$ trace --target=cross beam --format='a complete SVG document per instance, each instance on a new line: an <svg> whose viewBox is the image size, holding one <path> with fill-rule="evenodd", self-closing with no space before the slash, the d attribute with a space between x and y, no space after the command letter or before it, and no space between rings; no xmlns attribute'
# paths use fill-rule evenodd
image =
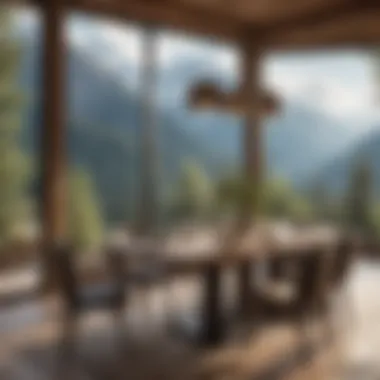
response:
<svg viewBox="0 0 380 380"><path fill-rule="evenodd" d="M219 38L225 40L236 40L244 29L242 24L236 19L230 15L224 15L211 11L197 10L186 6L173 3L169 5L164 5L159 1L141 1L137 0L115 1L73 0L66 0L67 5L72 9L78 11L92 12L92 13L135 22L152 25L158 28L164 28L180 30L183 32L195 33L204 37L209 36Z"/></svg>

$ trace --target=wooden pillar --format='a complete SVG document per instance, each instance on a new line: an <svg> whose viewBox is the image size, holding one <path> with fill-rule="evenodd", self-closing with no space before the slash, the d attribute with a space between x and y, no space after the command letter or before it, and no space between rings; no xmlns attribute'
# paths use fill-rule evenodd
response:
<svg viewBox="0 0 380 380"><path fill-rule="evenodd" d="M41 159L42 173L42 202L41 206L42 222L42 244L47 272L46 273L48 284L53 277L53 264L52 249L56 243L65 237L66 229L66 204L65 200L66 192L65 154L66 134L65 107L64 101L65 67L64 16L64 9L62 0L52 0L44 3L43 9L44 23L43 43L44 41L42 68L43 72L42 97Z"/></svg>
<svg viewBox="0 0 380 380"><path fill-rule="evenodd" d="M244 122L242 138L243 162L243 173L252 190L255 190L252 208L243 205L240 216L243 229L247 228L257 217L259 202L259 188L261 180L261 134L260 115L258 111L260 99L260 77L259 66L260 62L259 50L249 43L243 43L241 47L242 51L241 63L242 79L242 90L244 98L247 104L245 108ZM250 309L251 296L250 292L251 276L251 270L250 266L246 264L242 264L239 271L239 283L241 302L240 308L243 313Z"/></svg>
<svg viewBox="0 0 380 380"><path fill-rule="evenodd" d="M249 208L245 207L242 214L243 218L249 223L255 220L258 214L259 198L259 189L262 177L262 139L261 116L259 111L260 107L260 98L261 94L260 79L260 59L259 50L256 50L254 46L247 44L243 45L242 66L242 88L247 104L246 111L244 116L243 141L242 145L244 154L243 161L244 174L247 180L255 191L255 196L253 202L253 213Z"/></svg>
<svg viewBox="0 0 380 380"><path fill-rule="evenodd" d="M205 285L204 283L205 290L203 308L203 314L201 330L201 343L207 345L215 345L220 343L224 339L225 329L223 318L223 312L221 288L221 283L222 269L218 264L210 263L205 269Z"/></svg>
<svg viewBox="0 0 380 380"><path fill-rule="evenodd" d="M158 206L157 198L156 177L157 172L156 167L157 163L156 146L156 125L157 115L155 111L156 77L156 70L157 66L156 57L156 34L154 28L148 28L144 31L143 42L142 67L141 102L141 121L140 136L141 148L139 178L140 186L138 194L139 198L138 217L138 223L137 232L143 235L151 235L156 227Z"/></svg>
<svg viewBox="0 0 380 380"><path fill-rule="evenodd" d="M299 309L303 314L307 313L314 312L318 296L319 285L319 281L321 274L323 262L323 258L321 253L316 250L309 250L302 255L304 256L298 260L298 265L301 266L298 286L299 288Z"/></svg>

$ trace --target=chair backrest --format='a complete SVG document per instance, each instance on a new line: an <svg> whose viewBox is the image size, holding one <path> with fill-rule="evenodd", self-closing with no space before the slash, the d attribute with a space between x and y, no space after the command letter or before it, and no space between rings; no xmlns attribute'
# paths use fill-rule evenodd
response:
<svg viewBox="0 0 380 380"><path fill-rule="evenodd" d="M107 249L107 263L112 273L113 279L118 283L119 287L123 288L125 284L126 275L127 271L127 259L125 254L124 249L116 247L111 247Z"/></svg>
<svg viewBox="0 0 380 380"><path fill-rule="evenodd" d="M319 251L314 249L310 249L305 252L303 256L300 260L301 267L298 274L299 287L300 295L300 299L307 303L312 301L317 291L319 279L321 274L322 266L322 257Z"/></svg>
<svg viewBox="0 0 380 380"><path fill-rule="evenodd" d="M354 246L349 240L343 240L338 246L335 252L331 276L331 284L334 286L339 286L344 282L345 277L348 273L350 266L353 261L354 253Z"/></svg>
<svg viewBox="0 0 380 380"><path fill-rule="evenodd" d="M66 244L60 244L55 247L54 257L56 258L57 266L57 270L56 272L59 278L59 282L63 297L65 301L70 306L74 307L77 303L78 285L77 279L75 275L74 260L74 250L70 245Z"/></svg>

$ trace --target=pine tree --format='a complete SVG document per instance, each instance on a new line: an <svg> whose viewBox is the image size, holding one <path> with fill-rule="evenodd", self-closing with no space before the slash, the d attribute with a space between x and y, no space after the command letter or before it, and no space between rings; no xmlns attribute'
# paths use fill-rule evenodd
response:
<svg viewBox="0 0 380 380"><path fill-rule="evenodd" d="M212 185L205 172L197 165L192 161L185 161L182 167L182 173L177 185L177 186L174 196L174 213L177 218L204 219L211 215L213 207L214 197Z"/></svg>
<svg viewBox="0 0 380 380"><path fill-rule="evenodd" d="M353 168L349 185L346 203L347 217L347 222L350 226L359 228L363 231L368 231L371 225L372 183L372 174L370 166L367 160L361 158L356 163Z"/></svg>
<svg viewBox="0 0 380 380"><path fill-rule="evenodd" d="M20 137L19 139L21 125L22 95L17 85L21 59L20 50L12 33L12 21L9 10L0 6L0 158L0 243L7 243L12 237L15 228L21 219L25 217L25 212L27 189L28 162L20 147Z"/></svg>
<svg viewBox="0 0 380 380"><path fill-rule="evenodd" d="M102 242L103 234L103 220L99 202L96 196L93 183L89 174L85 170L77 169L70 174L69 183L69 232L71 240L78 249L85 251L96 247Z"/></svg>

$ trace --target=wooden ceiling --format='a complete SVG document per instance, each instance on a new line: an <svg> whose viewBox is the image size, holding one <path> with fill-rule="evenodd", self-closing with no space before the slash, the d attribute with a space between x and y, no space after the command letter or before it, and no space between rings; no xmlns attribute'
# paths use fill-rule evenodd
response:
<svg viewBox="0 0 380 380"><path fill-rule="evenodd" d="M74 10L94 13L139 22L151 24L155 26L208 36L231 41L245 40L269 49L293 49L337 47L359 47L367 45L377 45L380 40L380 0L24 0L24 2L36 4L42 6L48 6L57 1L61 2L70 9Z"/></svg>

